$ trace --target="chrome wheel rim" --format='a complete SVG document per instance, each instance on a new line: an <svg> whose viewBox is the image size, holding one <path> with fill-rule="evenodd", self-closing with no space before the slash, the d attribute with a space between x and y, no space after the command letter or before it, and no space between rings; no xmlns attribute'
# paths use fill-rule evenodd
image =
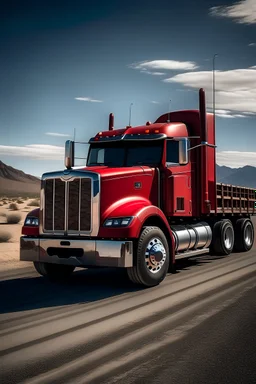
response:
<svg viewBox="0 0 256 384"><path fill-rule="evenodd" d="M253 235L252 226L249 224L248 224L245 229L245 236L244 241L245 239L245 243L247 246L251 246L253 239Z"/></svg>
<svg viewBox="0 0 256 384"><path fill-rule="evenodd" d="M230 228L229 226L225 232L224 242L225 244L226 249L231 249L233 241L233 232L231 226Z"/></svg>
<svg viewBox="0 0 256 384"><path fill-rule="evenodd" d="M154 238L150 240L146 248L145 256L145 260L147 268L150 272L154 274L160 271L164 264L166 260L166 250L162 242L159 238L155 237Z"/></svg>

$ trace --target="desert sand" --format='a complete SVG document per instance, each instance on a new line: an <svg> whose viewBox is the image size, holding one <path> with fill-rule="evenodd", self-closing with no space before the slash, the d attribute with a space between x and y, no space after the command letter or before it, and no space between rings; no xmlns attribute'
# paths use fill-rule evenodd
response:
<svg viewBox="0 0 256 384"><path fill-rule="evenodd" d="M6 242L0 242L0 270L3 271L8 270L14 268L24 268L28 266L32 266L30 262L24 262L19 260L19 245L21 233L22 226L26 217L27 213L38 207L31 206L27 207L28 203L35 199L30 199L26 200L21 204L16 203L19 209L14 211L10 210L9 206L13 201L7 198L8 203L0 207L0 237L2 232L7 232L11 234L11 238ZM20 222L17 224L6 224L6 215L10 214L20 214L21 218ZM1 204L3 203L1 200Z"/></svg>

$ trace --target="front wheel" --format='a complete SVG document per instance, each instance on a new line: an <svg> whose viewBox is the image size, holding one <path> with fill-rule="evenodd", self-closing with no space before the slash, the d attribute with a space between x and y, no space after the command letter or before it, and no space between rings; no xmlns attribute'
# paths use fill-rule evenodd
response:
<svg viewBox="0 0 256 384"><path fill-rule="evenodd" d="M48 278L55 281L64 280L68 278L71 275L75 268L74 266L66 265L55 264L40 262L34 262L34 266L37 272L41 275Z"/></svg>
<svg viewBox="0 0 256 384"><path fill-rule="evenodd" d="M160 284L165 277L167 273L169 266L169 249L167 241L165 236L163 232L157 227L144 227L138 242L137 251L137 257L135 266L127 269L128 276L133 283L143 285L148 287L153 286Z"/></svg>

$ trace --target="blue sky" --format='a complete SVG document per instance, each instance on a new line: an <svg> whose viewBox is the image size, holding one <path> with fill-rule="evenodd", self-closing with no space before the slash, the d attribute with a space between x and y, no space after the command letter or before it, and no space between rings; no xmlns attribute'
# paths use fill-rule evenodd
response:
<svg viewBox="0 0 256 384"><path fill-rule="evenodd" d="M140 125L148 120L153 121L162 113L167 112L170 98L172 110L183 109L193 109L198 107L198 90L201 86L206 88L209 112L212 107L212 58L216 52L216 100L217 158L220 165L239 167L247 164L256 166L256 0L246 0L238 2L224 0L135 1L121 2L116 0L102 1L50 1L14 0L1 7L0 34L0 160L28 173L39 176L44 172L63 168L63 151L65 140L71 138L76 127L76 140L86 141L99 131L107 129L109 112L115 113L115 127L119 128L128 124L130 103L133 102L132 125Z"/></svg>

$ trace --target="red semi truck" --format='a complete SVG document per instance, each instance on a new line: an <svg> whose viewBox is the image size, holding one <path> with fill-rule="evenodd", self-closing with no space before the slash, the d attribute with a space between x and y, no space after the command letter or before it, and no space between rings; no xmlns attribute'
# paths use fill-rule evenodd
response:
<svg viewBox="0 0 256 384"><path fill-rule="evenodd" d="M110 113L109 130L99 133L89 141L90 146L86 166L79 169L74 169L74 142L67 140L65 150L65 171L46 173L41 178L41 203L39 208L29 213L24 223L20 245L20 260L33 262L36 270L42 275L53 279L64 278L70 275L76 267L125 267L132 282L146 286L158 285L165 277L169 269L175 268L175 260L205 254L229 255L232 251L245 252L252 248L254 240L254 228L249 216L256 213L254 189L216 183L216 155L214 119L212 114L206 113L205 94L202 88L199 93L199 110L186 110L167 113L161 116L153 123L148 122L142 126L113 129L113 115Z"/></svg>

